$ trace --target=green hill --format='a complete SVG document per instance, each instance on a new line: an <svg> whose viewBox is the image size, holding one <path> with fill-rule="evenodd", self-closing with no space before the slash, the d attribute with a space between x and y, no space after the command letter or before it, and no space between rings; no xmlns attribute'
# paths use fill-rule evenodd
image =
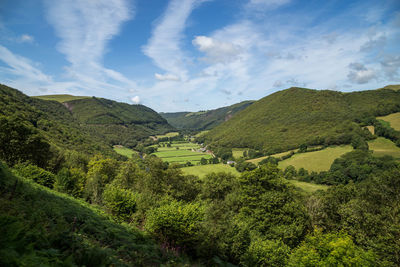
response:
<svg viewBox="0 0 400 267"><path fill-rule="evenodd" d="M243 101L243 102L213 110L194 112L187 112L165 113L160 113L160 115L166 119L170 124L178 129L199 130L207 130L211 129L224 122L230 119L238 112L242 110L251 105L255 101Z"/></svg>
<svg viewBox="0 0 400 267"><path fill-rule="evenodd" d="M42 137L50 143L54 149L69 150L74 150L84 154L95 154L99 153L111 156L118 156L107 143L96 135L92 135L86 130L81 127L79 121L73 117L69 110L60 103L53 101L48 101L30 97L17 90L0 84L0 116L10 125L11 121L20 127L23 125L26 129L30 129L38 135ZM17 149L17 144L9 144L12 149ZM7 125L2 125L4 131Z"/></svg>
<svg viewBox="0 0 400 267"><path fill-rule="evenodd" d="M290 88L270 95L259 100L226 122L209 131L203 138L208 144L215 146L252 148L262 150L266 153L275 153L297 148L302 144L315 145L325 144L330 145L350 143L354 134L363 134L357 122L365 121L372 117L389 114L400 110L400 91L385 89L347 93L325 90L316 90L301 88Z"/></svg>
<svg viewBox="0 0 400 267"><path fill-rule="evenodd" d="M113 145L122 145L130 147L135 146L138 140L144 139L151 135L161 134L175 130L157 113L148 107L141 105L131 105L101 98L92 97L90 98L78 99L62 103L72 114L86 129L92 133L100 136Z"/></svg>
<svg viewBox="0 0 400 267"><path fill-rule="evenodd" d="M62 103L73 100L80 99L91 98L87 96L75 96L67 94L57 94L55 95L49 95L33 96L33 98L36 98L44 100L53 100Z"/></svg>

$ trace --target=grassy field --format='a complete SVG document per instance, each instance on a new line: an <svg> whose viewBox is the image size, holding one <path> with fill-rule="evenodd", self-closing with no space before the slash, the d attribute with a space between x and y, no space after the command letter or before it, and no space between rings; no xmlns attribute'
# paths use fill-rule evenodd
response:
<svg viewBox="0 0 400 267"><path fill-rule="evenodd" d="M50 95L34 96L34 98L38 98L44 100L53 100L61 103L74 100L80 99L91 98L87 96L76 96L65 94L60 94L58 95Z"/></svg>
<svg viewBox="0 0 400 267"><path fill-rule="evenodd" d="M375 127L371 125L372 126L366 126L367 129L373 134L375 134Z"/></svg>
<svg viewBox="0 0 400 267"><path fill-rule="evenodd" d="M388 155L392 156L395 158L399 159L400 157L400 148L396 146L393 142L387 139L382 137L379 137L376 139L368 142L369 148L371 150L373 150L373 154L377 156L381 156Z"/></svg>
<svg viewBox="0 0 400 267"><path fill-rule="evenodd" d="M195 137L200 137L204 135L209 132L209 130L206 130L202 131L196 134Z"/></svg>
<svg viewBox="0 0 400 267"><path fill-rule="evenodd" d="M328 170L335 159L348 152L352 151L354 149L349 145L345 145L343 146L329 147L325 149L318 151L303 153L295 154L290 158L279 162L278 166L283 169L292 164L296 169L303 168L309 171L314 171L319 172Z"/></svg>
<svg viewBox="0 0 400 267"><path fill-rule="evenodd" d="M312 193L318 190L326 190L330 187L329 186L325 185L316 184L305 182L300 181L296 180L286 180L290 183L308 193Z"/></svg>
<svg viewBox="0 0 400 267"><path fill-rule="evenodd" d="M293 151L295 152L299 149L295 149L295 150L288 151L275 154L269 156L265 156L258 158L246 160L248 162L250 162L256 164L269 157L272 157L279 158L283 156L287 155L291 152Z"/></svg>
<svg viewBox="0 0 400 267"><path fill-rule="evenodd" d="M241 157L243 157L243 152L249 150L245 148L232 148L232 153L234 158L237 159Z"/></svg>
<svg viewBox="0 0 400 267"><path fill-rule="evenodd" d="M378 117L376 118L390 123L390 126L394 129L398 131L400 131L400 112L396 113L394 113L386 116L380 117Z"/></svg>
<svg viewBox="0 0 400 267"><path fill-rule="evenodd" d="M215 164L203 165L187 167L182 168L183 173L187 175L195 175L201 178L202 178L206 175L213 172L225 172L230 173L234 175L239 175L239 173L235 168L225 164L219 163L221 164Z"/></svg>
<svg viewBox="0 0 400 267"><path fill-rule="evenodd" d="M194 143L179 141L171 143L171 147L167 147L165 143L160 144L166 146L157 147L157 152L152 153L163 160L168 162L185 163L189 161L193 164L196 164L200 162L201 158L205 158L208 159L212 157L210 154L194 151L191 150L196 150L200 148L200 146Z"/></svg>
<svg viewBox="0 0 400 267"><path fill-rule="evenodd" d="M163 135L158 135L156 136L157 140L159 138L174 137L179 135L179 132L171 132L167 133Z"/></svg>
<svg viewBox="0 0 400 267"><path fill-rule="evenodd" d="M132 158L132 155L137 152L131 149L121 146L114 146L113 148L115 152L116 152L121 155L125 156L129 158Z"/></svg>

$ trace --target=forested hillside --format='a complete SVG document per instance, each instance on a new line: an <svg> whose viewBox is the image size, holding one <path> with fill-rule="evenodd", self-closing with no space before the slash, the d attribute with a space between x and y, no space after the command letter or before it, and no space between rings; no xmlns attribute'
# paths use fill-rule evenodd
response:
<svg viewBox="0 0 400 267"><path fill-rule="evenodd" d="M238 112L242 110L251 105L255 101L245 101L229 106L220 108L213 110L194 112L187 112L165 113L160 113L160 115L166 119L170 124L178 129L191 130L209 130L226 121L230 119Z"/></svg>
<svg viewBox="0 0 400 267"><path fill-rule="evenodd" d="M365 133L359 128L359 123L366 125L374 120L375 116L385 115L393 112L400 111L400 92L389 89L383 89L367 91L346 93L325 90L321 91L302 88L291 88L270 95L259 100L232 118L207 133L200 141L205 141L215 147L246 147L261 150L268 154L285 151L296 148L303 144L310 145L329 145L350 143L355 135L363 137Z"/></svg>
<svg viewBox="0 0 400 267"><path fill-rule="evenodd" d="M117 144L132 147L136 146L138 140L142 140L151 135L162 134L166 132L174 130L164 119L151 109L142 105L131 105L101 98L92 97L90 98L80 98L61 102L72 114L75 119L79 121L82 126L93 135L96 135L106 140L109 144L113 145ZM49 99L49 96L44 96L45 99Z"/></svg>

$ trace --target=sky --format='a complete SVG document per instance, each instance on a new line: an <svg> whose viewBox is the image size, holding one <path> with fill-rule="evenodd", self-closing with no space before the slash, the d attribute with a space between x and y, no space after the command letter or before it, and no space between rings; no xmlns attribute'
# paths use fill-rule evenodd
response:
<svg viewBox="0 0 400 267"><path fill-rule="evenodd" d="M346 92L379 88L389 84L400 84L400 0L394 0L326 1L314 0L77 0L0 0L0 83L20 90L28 95L67 94L102 97L132 104L143 104L159 112L193 111L213 109L247 100L257 100L274 92L294 86L316 89L328 89Z"/></svg>

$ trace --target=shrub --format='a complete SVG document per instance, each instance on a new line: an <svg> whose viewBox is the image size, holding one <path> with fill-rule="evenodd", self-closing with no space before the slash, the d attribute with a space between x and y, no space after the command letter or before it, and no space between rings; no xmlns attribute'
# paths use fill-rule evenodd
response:
<svg viewBox="0 0 400 267"><path fill-rule="evenodd" d="M35 165L29 164L18 164L14 166L14 168L15 172L19 175L26 178L31 179L37 183L44 186L51 188L53 188L54 183L56 179L56 176L52 173L45 170Z"/></svg>
<svg viewBox="0 0 400 267"><path fill-rule="evenodd" d="M106 207L110 209L112 213L120 219L125 220L129 219L132 214L136 211L136 195L132 191L124 189L119 188L110 184L106 186L103 195L103 201Z"/></svg>

